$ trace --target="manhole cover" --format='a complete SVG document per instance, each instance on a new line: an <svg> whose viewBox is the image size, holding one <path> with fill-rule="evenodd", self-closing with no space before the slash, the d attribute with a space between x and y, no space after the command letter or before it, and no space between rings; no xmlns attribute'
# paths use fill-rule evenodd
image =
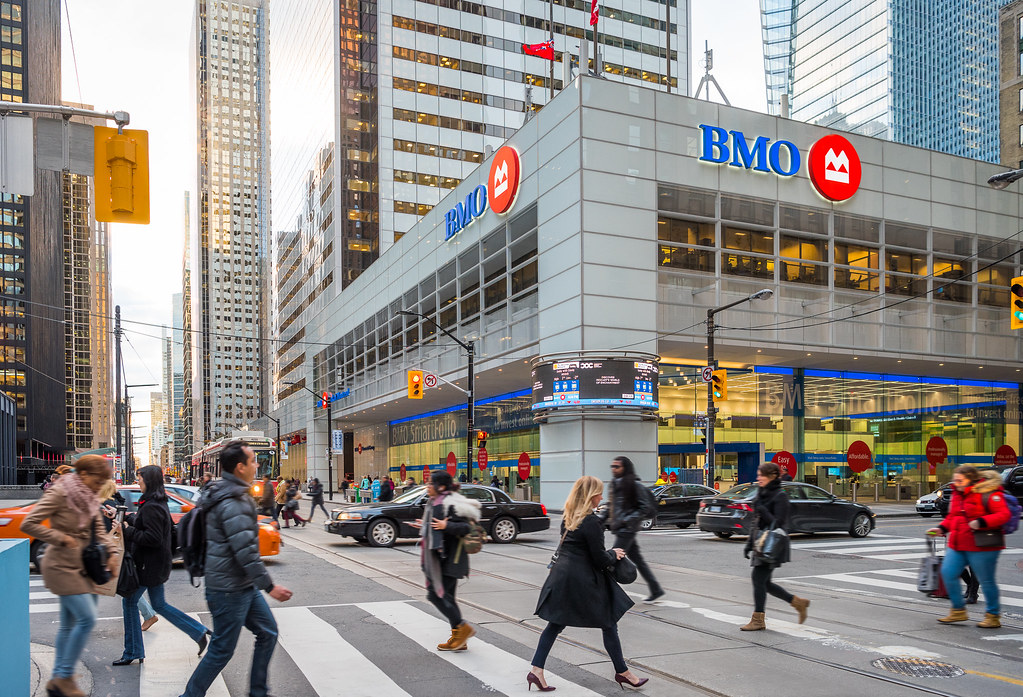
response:
<svg viewBox="0 0 1023 697"><path fill-rule="evenodd" d="M959 666L927 659L907 657L886 657L872 661L872 666L905 676L920 678L949 678L964 675L965 671Z"/></svg>

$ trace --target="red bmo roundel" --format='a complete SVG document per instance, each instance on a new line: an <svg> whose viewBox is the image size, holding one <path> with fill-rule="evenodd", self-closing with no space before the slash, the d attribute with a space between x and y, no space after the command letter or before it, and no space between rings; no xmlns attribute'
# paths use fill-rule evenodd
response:
<svg viewBox="0 0 1023 697"><path fill-rule="evenodd" d="M852 197L858 189L861 179L861 164L857 153L850 142L840 135L832 134L822 138L810 147L808 167L810 179L813 185L822 196L832 201L843 201Z"/></svg>
<svg viewBox="0 0 1023 697"><path fill-rule="evenodd" d="M496 153L490 171L487 187L487 195L490 208L494 213L501 214L509 210L515 198L519 184L520 168L518 152L509 146L503 146Z"/></svg>

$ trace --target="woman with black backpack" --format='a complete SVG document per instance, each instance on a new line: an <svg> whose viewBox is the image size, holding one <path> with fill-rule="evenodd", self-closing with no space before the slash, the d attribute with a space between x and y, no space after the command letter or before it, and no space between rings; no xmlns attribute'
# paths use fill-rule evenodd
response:
<svg viewBox="0 0 1023 697"><path fill-rule="evenodd" d="M147 591L153 610L197 642L199 656L206 649L210 632L205 626L165 601L164 584L170 576L173 547L173 523L169 511L161 468L151 464L138 470L138 481L142 494L135 512L125 522L124 537L126 549L132 552L140 585L130 596L121 598L124 630L124 653L111 664L117 666L129 665L136 660L141 664L145 655L138 605L139 600Z"/></svg>

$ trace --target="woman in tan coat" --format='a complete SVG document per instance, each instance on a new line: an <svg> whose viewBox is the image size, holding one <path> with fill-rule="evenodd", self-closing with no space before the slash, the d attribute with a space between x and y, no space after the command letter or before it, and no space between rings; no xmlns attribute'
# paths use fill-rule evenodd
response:
<svg viewBox="0 0 1023 697"><path fill-rule="evenodd" d="M48 544L41 562L42 579L50 592L60 597L60 626L56 637L55 658L52 678L46 685L48 697L85 697L73 680L73 670L96 621L96 600L97 586L83 573L82 550L89 544L93 533L110 551L109 568L116 575L120 562L115 541L106 531L100 512L100 502L96 494L111 476L111 468L103 456L87 455L77 460L74 472L63 476L45 492L40 500L22 522L21 531ZM49 528L41 524L49 518Z"/></svg>

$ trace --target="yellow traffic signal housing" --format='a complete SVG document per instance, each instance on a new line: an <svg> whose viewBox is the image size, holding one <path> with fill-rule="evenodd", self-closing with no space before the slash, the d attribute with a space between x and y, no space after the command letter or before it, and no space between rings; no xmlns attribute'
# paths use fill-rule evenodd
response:
<svg viewBox="0 0 1023 697"><path fill-rule="evenodd" d="M408 398L413 399L423 399L423 371L419 370L409 370L407 374L408 376Z"/></svg>
<svg viewBox="0 0 1023 697"><path fill-rule="evenodd" d="M1014 330L1023 328L1023 277L1016 277L1011 280L1010 293L1010 328Z"/></svg>
<svg viewBox="0 0 1023 697"><path fill-rule="evenodd" d="M727 371L723 369L712 371L712 380L711 380L713 400L715 403L728 400L727 377Z"/></svg>
<svg viewBox="0 0 1023 697"><path fill-rule="evenodd" d="M489 435L486 431L482 430L478 430L476 436L477 434L477 448L484 448L486 444L487 439Z"/></svg>
<svg viewBox="0 0 1023 697"><path fill-rule="evenodd" d="M148 132L144 130L124 130L119 134L116 128L94 127L95 217L97 221L139 224L150 224L150 215Z"/></svg>

